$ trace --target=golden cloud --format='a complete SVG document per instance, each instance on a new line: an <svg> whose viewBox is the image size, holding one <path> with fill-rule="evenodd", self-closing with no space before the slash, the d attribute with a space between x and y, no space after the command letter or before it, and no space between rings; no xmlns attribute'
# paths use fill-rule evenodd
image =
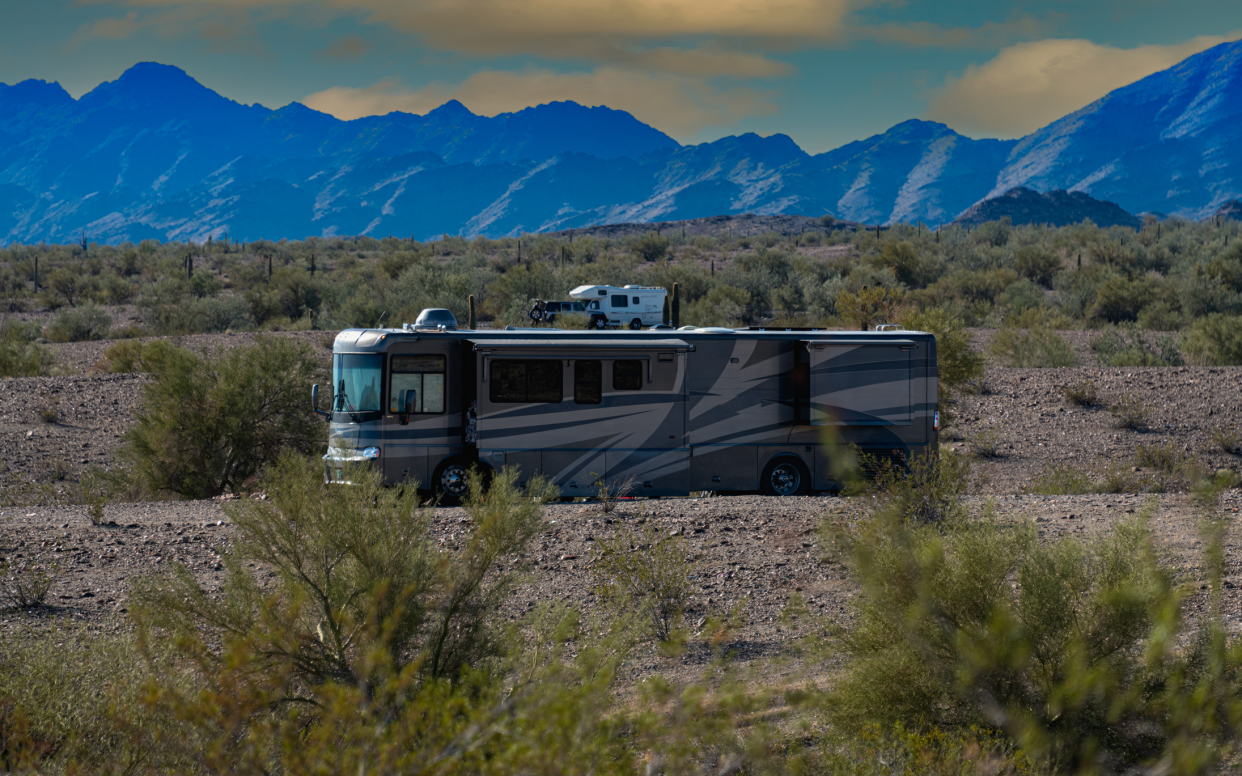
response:
<svg viewBox="0 0 1242 776"><path fill-rule="evenodd" d="M222 25L236 29L264 19L296 17L302 23L321 23L344 16L407 33L438 49L480 56L529 55L653 69L689 75L722 75L742 77L771 77L789 73L790 67L753 51L764 42L786 45L807 44L839 37L851 12L876 0L571 0L263 0L79 0L88 3L118 5L141 12L139 20L127 19L131 30L144 26L165 30L179 24L186 33L199 33ZM688 48L661 45L690 39L711 39L712 45L691 44Z"/></svg>
<svg viewBox="0 0 1242 776"><path fill-rule="evenodd" d="M951 79L935 94L927 112L929 118L949 124L962 133L1018 138L1085 106L1112 91L1171 66L1192 55L1237 37L1233 36L1199 36L1183 44L1120 49L1075 39L1050 39L1011 46L983 65L969 67L961 77Z"/></svg>
<svg viewBox="0 0 1242 776"><path fill-rule="evenodd" d="M457 99L478 115L494 115L559 100L571 100L587 106L604 105L625 111L679 139L688 138L705 127L731 124L742 117L775 113L769 92L743 87L722 88L701 77L656 75L606 66L589 72L563 74L541 69L520 72L481 71L458 85L433 84L413 91L390 81L364 88L336 87L307 96L302 102L313 109L347 120L396 111L424 114L450 99Z"/></svg>

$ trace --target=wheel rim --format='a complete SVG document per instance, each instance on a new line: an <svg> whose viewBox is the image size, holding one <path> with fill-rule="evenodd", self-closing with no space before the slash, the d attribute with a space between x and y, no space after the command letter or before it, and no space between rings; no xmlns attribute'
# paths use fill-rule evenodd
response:
<svg viewBox="0 0 1242 776"><path fill-rule="evenodd" d="M596 319L595 324L595 329L604 329L606 325L604 321L600 319Z"/></svg>
<svg viewBox="0 0 1242 776"><path fill-rule="evenodd" d="M633 330L637 330L641 328L641 323L637 320L631 321L630 328Z"/></svg>
<svg viewBox="0 0 1242 776"><path fill-rule="evenodd" d="M769 483L772 490L778 495L791 495L797 493L800 488L802 475L798 467L791 463L780 463L774 467L769 477Z"/></svg>
<svg viewBox="0 0 1242 776"><path fill-rule="evenodd" d="M440 477L440 487L447 494L454 497L459 497L465 494L467 488L466 477L467 473L465 467L460 464L451 464L445 468Z"/></svg>

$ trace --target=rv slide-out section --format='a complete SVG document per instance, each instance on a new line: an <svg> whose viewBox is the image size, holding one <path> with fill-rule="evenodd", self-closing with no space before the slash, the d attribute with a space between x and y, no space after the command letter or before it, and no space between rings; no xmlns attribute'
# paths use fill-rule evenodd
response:
<svg viewBox="0 0 1242 776"><path fill-rule="evenodd" d="M524 479L543 473L568 497L595 495L601 485L635 495L676 496L696 491L792 493L835 489L834 462L842 444L900 460L936 447L935 337L917 332L733 331L716 329L669 332L453 331L412 333L392 330L342 331L334 348L332 441L324 462L328 479L338 479L342 461L363 459L381 467L390 483L417 480L422 487L452 491L469 466L516 467ZM403 414L407 392L417 397L410 415Z"/></svg>

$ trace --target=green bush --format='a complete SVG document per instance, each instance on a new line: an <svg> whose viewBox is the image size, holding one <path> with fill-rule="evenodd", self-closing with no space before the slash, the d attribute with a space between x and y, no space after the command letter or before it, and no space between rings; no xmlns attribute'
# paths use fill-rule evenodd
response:
<svg viewBox="0 0 1242 776"><path fill-rule="evenodd" d="M1001 731L1040 767L1055 772L1118 772L1157 764L1169 773L1209 773L1238 733L1242 715L1242 648L1226 637L1218 615L1207 615L1193 628L1182 619L1183 591L1173 584L1172 572L1158 563L1150 533L1142 522L1123 523L1107 536L1085 540L1043 537L1031 521L1004 522L992 516L944 525L926 525L896 510L860 526L849 548L849 567L862 592L853 602L853 625L835 633L835 649L844 661L844 672L826 697L825 708L838 727L857 730L868 725L890 726L915 720L945 732L979 728ZM1220 591L1219 542L1207 556L1215 590Z"/></svg>
<svg viewBox="0 0 1242 776"><path fill-rule="evenodd" d="M1131 321L1136 320L1141 310L1155 301L1156 292L1152 289L1152 278L1144 277L1131 280L1119 275L1112 275L1100 285L1096 293L1096 300L1091 309L1091 316L1112 322Z"/></svg>
<svg viewBox="0 0 1242 776"><path fill-rule="evenodd" d="M322 448L326 440L323 424L309 411L307 393L322 369L307 346L280 339L265 338L250 346L236 348L211 358L183 348L143 348L141 364L153 377L145 386L135 425L127 434L119 455L130 464L133 483L152 492L169 492L188 498L203 498L239 488L286 450L309 453Z"/></svg>
<svg viewBox="0 0 1242 776"><path fill-rule="evenodd" d="M55 355L47 348L40 345L2 338L0 338L0 377L6 378L15 377L34 377L47 375L56 361Z"/></svg>
<svg viewBox="0 0 1242 776"><path fill-rule="evenodd" d="M1188 362L1195 365L1216 366L1237 365L1242 364L1242 317L1214 313L1195 321L1183 335L1181 346L1187 357Z"/></svg>
<svg viewBox="0 0 1242 776"><path fill-rule="evenodd" d="M975 484L971 474L971 463L966 455L946 453L944 454L924 454L900 463L863 453L857 455L857 469L848 488L851 492L869 497L870 509L899 513L919 523L937 523L959 519L965 514L961 499Z"/></svg>
<svg viewBox="0 0 1242 776"><path fill-rule="evenodd" d="M1051 287L1052 280L1061 267L1061 258L1042 246L1024 246L1015 250L1015 267L1022 276L1044 287Z"/></svg>
<svg viewBox="0 0 1242 776"><path fill-rule="evenodd" d="M1049 329L1022 330L1011 328L1005 328L998 331L994 336L990 346L991 355L1003 359L1009 366L1020 367L1051 368L1076 366L1078 362L1077 352L1057 333Z"/></svg>
<svg viewBox="0 0 1242 776"><path fill-rule="evenodd" d="M1158 338L1155 349L1150 346L1142 331L1133 323L1125 323L1108 327L1092 344L1093 349L1097 351L1101 363L1108 366L1120 367L1141 366L1179 366L1184 363L1175 341L1167 336Z"/></svg>
<svg viewBox="0 0 1242 776"><path fill-rule="evenodd" d="M88 302L82 306L65 309L58 313L46 330L46 336L54 342L72 342L107 339L113 319L105 311Z"/></svg>

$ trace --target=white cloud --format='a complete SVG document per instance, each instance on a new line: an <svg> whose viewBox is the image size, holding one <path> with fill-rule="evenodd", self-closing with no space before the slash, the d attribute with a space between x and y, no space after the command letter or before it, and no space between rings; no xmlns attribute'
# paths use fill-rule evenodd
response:
<svg viewBox="0 0 1242 776"><path fill-rule="evenodd" d="M396 111L423 114L451 99L457 99L478 115L492 115L559 100L571 100L587 106L604 105L629 112L637 118L679 139L688 138L705 127L730 125L742 117L775 113L770 92L744 87L722 88L699 76L658 75L605 66L588 72L560 73L542 69L517 72L488 70L477 72L458 85L432 84L416 90L407 89L394 82L382 82L366 88L336 87L307 96L303 101L309 107L346 120Z"/></svg>
<svg viewBox="0 0 1242 776"><path fill-rule="evenodd" d="M1077 39L1052 39L1012 45L983 65L969 67L961 77L951 78L934 96L927 113L929 118L945 123L966 134L1012 137L1025 135L1095 101L1111 91L1169 67L1194 54L1237 37L1233 36L1199 36L1183 44L1166 46L1151 45L1130 49L1115 48Z"/></svg>

